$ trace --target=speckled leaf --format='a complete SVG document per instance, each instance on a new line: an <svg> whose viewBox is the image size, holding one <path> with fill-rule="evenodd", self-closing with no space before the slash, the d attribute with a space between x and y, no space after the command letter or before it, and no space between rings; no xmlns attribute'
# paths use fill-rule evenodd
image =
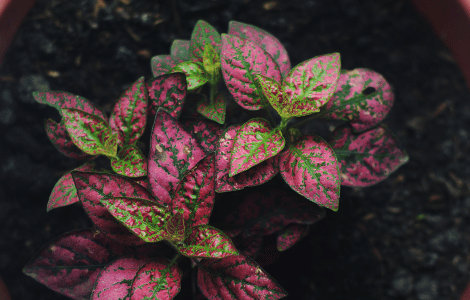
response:
<svg viewBox="0 0 470 300"><path fill-rule="evenodd" d="M221 66L219 54L215 51L211 44L207 44L204 48L203 55L203 66L210 79L208 80L214 84L218 84L217 83L220 77L220 70Z"/></svg>
<svg viewBox="0 0 470 300"><path fill-rule="evenodd" d="M168 73L169 72L180 62L179 59L172 58L172 56L170 55L160 55L152 57L151 62L151 69L153 76L157 77Z"/></svg>
<svg viewBox="0 0 470 300"><path fill-rule="evenodd" d="M285 114L283 110L286 105L284 98L283 93L282 85L278 82L268 77L257 74L255 78L259 85L263 94L268 101L281 117L286 118L291 116Z"/></svg>
<svg viewBox="0 0 470 300"><path fill-rule="evenodd" d="M170 49L171 56L175 61L179 62L188 61L189 59L189 51L190 41L188 40L174 40L171 46L171 51Z"/></svg>
<svg viewBox="0 0 470 300"><path fill-rule="evenodd" d="M187 91L193 91L202 86L210 79L209 74L206 73L202 64L203 63L197 62L188 61L180 63L173 68L171 72L180 72L185 74L187 83Z"/></svg>
<svg viewBox="0 0 470 300"><path fill-rule="evenodd" d="M121 197L140 198L157 204L156 199L152 196L148 190L135 182L120 175L86 173L74 171L72 174L78 195L86 212L94 224L97 229L109 238L120 243L127 245L143 244L144 242L132 233L111 215L107 208L102 205L101 200L105 198L116 198ZM161 202L169 201L169 195L162 193L157 200Z"/></svg>
<svg viewBox="0 0 470 300"><path fill-rule="evenodd" d="M333 96L327 104L323 106L320 113L322 118L349 121L355 132L360 132L368 129L378 124L383 120L390 110L394 101L394 96L391 87L381 75L373 71L366 69L357 69L345 72L340 75L336 90ZM372 89L372 93L367 93L368 89Z"/></svg>
<svg viewBox="0 0 470 300"><path fill-rule="evenodd" d="M327 103L335 91L339 77L340 67L340 56L338 52L332 54L315 57L309 60L305 61L293 68L283 82L284 96L286 104L283 109L283 114L296 117L308 115L319 111L320 107Z"/></svg>
<svg viewBox="0 0 470 300"><path fill-rule="evenodd" d="M60 178L58 182L55 185L49 198L47 209L48 213L52 209L69 205L80 201L77 195L77 191L75 187L71 173L69 172ZM88 162L83 165L73 170L77 171L88 172L93 171L95 164L94 162Z"/></svg>
<svg viewBox="0 0 470 300"><path fill-rule="evenodd" d="M151 136L151 141L149 153L148 169L149 183L155 196L157 196L161 193L168 193L173 195L180 181L206 154L199 144L194 136L183 128L176 120L172 118L168 112L160 109L157 114ZM170 204L170 201L163 204Z"/></svg>
<svg viewBox="0 0 470 300"><path fill-rule="evenodd" d="M229 178L230 158L237 133L241 126L242 125L236 125L228 128L221 136L219 140L216 155L216 192L226 192L238 190L252 186L260 185L272 179L279 172L278 163L278 157L277 155L266 160L239 174Z"/></svg>
<svg viewBox="0 0 470 300"><path fill-rule="evenodd" d="M145 129L147 118L148 95L146 85L143 77L142 77L131 85L124 93L117 102L111 115L109 123L113 130L118 133L118 144L121 146L126 146L131 144L138 140L142 135Z"/></svg>
<svg viewBox="0 0 470 300"><path fill-rule="evenodd" d="M154 202L139 198L121 197L116 198L103 198L101 202L115 218L135 234L146 242L157 242L163 239L164 224L168 217L165 209Z"/></svg>
<svg viewBox="0 0 470 300"><path fill-rule="evenodd" d="M317 136L307 135L299 139L295 144L291 144L280 156L279 162L280 168L280 172L285 181L290 185L292 189L309 200L320 205L336 211L338 210L340 189L341 182L339 164L334 151L323 139Z"/></svg>
<svg viewBox="0 0 470 300"><path fill-rule="evenodd" d="M166 221L164 225L164 234L163 232L164 239L172 242L177 244L181 243L185 239L186 233L186 229L185 220L183 214L179 213L170 214Z"/></svg>
<svg viewBox="0 0 470 300"><path fill-rule="evenodd" d="M177 246L177 250L184 255L192 258L196 257L201 258L215 258L219 259L233 255L238 255L238 252L229 237L221 231L209 225L194 226L189 230L188 234L183 244Z"/></svg>
<svg viewBox="0 0 470 300"><path fill-rule="evenodd" d="M229 28L228 33L254 42L261 47L268 53L270 54L278 65L283 76L285 77L290 70L291 64L286 50L278 39L271 34L266 31L255 26L235 21L231 21L229 24Z"/></svg>
<svg viewBox="0 0 470 300"><path fill-rule="evenodd" d="M181 286L182 273L176 264L171 264L167 261L163 259L156 259L158 260L151 261L144 265L138 272L132 284L132 287L130 300L156 299L161 300L171 300L179 293Z"/></svg>
<svg viewBox="0 0 470 300"><path fill-rule="evenodd" d="M226 103L224 98L222 94L218 94L215 98L213 103L211 104L207 99L203 99L199 101L197 107L197 111L202 115L211 120L223 125L225 123L226 107Z"/></svg>
<svg viewBox="0 0 470 300"><path fill-rule="evenodd" d="M90 299L90 295L97 277L106 264L116 258L111 249L99 240L94 238L93 230L87 229L85 230L78 230L64 234L54 240L48 245L40 250L23 269L23 273L31 277L55 291L72 298L81 300Z"/></svg>
<svg viewBox="0 0 470 300"><path fill-rule="evenodd" d="M223 131L223 127L217 123L207 120L199 120L201 119L192 120L190 119L182 121L182 123L190 132L196 136L198 142L204 150L208 153L215 151L218 140L221 135Z"/></svg>
<svg viewBox="0 0 470 300"><path fill-rule="evenodd" d="M191 61L197 61L202 62L204 49L205 44L211 44L216 53L220 53L221 41L220 35L215 28L203 20L199 20L196 24L193 30L191 37L189 51Z"/></svg>
<svg viewBox="0 0 470 300"><path fill-rule="evenodd" d="M238 255L236 256L230 256L219 260L207 259L203 259L198 265L198 271L197 278L198 286L204 296L210 300L231 300L236 299L245 300L280 299L288 295L272 277L263 270L255 261L244 255Z"/></svg>
<svg viewBox="0 0 470 300"><path fill-rule="evenodd" d="M66 130L65 125L56 122L50 119L45 121L45 125L46 133L49 139L58 150L63 154L69 157L80 160L89 159L93 157L84 152L77 147L73 142Z"/></svg>
<svg viewBox="0 0 470 300"><path fill-rule="evenodd" d="M62 112L66 129L75 145L76 145L83 151L92 155L98 155L102 154L111 157L115 157L117 150L117 133L113 132L111 126L104 120L98 117L79 110L71 109L62 109Z"/></svg>
<svg viewBox="0 0 470 300"><path fill-rule="evenodd" d="M304 237L308 235L309 225L297 224L292 224L282 230L279 234L276 241L278 251L284 251L290 248L294 245Z"/></svg>
<svg viewBox="0 0 470 300"><path fill-rule="evenodd" d="M174 198L172 201L172 211L174 214L179 213L183 214L183 217L187 228L200 225L206 225L209 221L213 206L215 194L215 169L214 155L210 154L198 163L181 181L176 190Z"/></svg>
<svg viewBox="0 0 470 300"><path fill-rule="evenodd" d="M90 300L108 299L121 300L129 299L133 280L140 268L147 263L147 260L130 257L121 257L108 264L100 273L96 281Z"/></svg>
<svg viewBox="0 0 470 300"><path fill-rule="evenodd" d="M385 128L381 126L371 130L358 134L352 134L350 126L343 126L336 129L332 140L330 143L335 151L341 166L341 184L347 186L363 187L372 185L381 181L386 178L393 172L408 161L408 156L405 151L401 148L395 137Z"/></svg>
<svg viewBox="0 0 470 300"><path fill-rule="evenodd" d="M231 154L229 176L231 177L249 169L274 156L281 152L285 145L285 141L279 128L272 130L269 124L269 122L261 118L256 118L250 120L241 126L237 133Z"/></svg>
<svg viewBox="0 0 470 300"><path fill-rule="evenodd" d="M151 79L146 83L147 85L149 100L149 120L153 120L158 108L163 108L169 111L171 116L174 118L178 118L182 112L184 100L187 92L187 84L185 76L183 73L171 73L173 74L164 75Z"/></svg>
<svg viewBox="0 0 470 300"><path fill-rule="evenodd" d="M260 74L273 79L279 82L281 79L281 74L278 66L271 56L259 46L251 41L232 35L222 34L222 44L221 59L222 73L227 87L237 103L244 108L250 110L257 110L266 105L262 92L255 80L255 75Z"/></svg>
<svg viewBox="0 0 470 300"><path fill-rule="evenodd" d="M254 191L247 191L238 197L244 199L237 209L225 218L226 223L230 229L224 230L229 236L236 235L241 230L242 237L247 238L256 235L268 235L283 229L290 224L297 223L307 225L315 223L322 219L326 213L324 209L315 204L305 200L305 198L290 190L280 189L269 187L261 187Z"/></svg>
<svg viewBox="0 0 470 300"><path fill-rule="evenodd" d="M117 158L111 158L111 163L112 169L117 173L129 177L141 177L147 175L147 161L145 157L139 148L133 145L122 148L117 154Z"/></svg>

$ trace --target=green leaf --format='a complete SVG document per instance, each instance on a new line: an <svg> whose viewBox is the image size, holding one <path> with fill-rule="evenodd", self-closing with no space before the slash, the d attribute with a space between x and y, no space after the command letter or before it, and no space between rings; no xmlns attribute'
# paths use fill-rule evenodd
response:
<svg viewBox="0 0 470 300"><path fill-rule="evenodd" d="M222 94L218 94L215 98L215 102L211 103L205 98L200 100L197 105L197 111L202 115L209 119L218 123L222 125L225 123L226 107L226 103L224 98Z"/></svg>
<svg viewBox="0 0 470 300"><path fill-rule="evenodd" d="M261 75L257 74L256 79L259 84L264 95L271 105L278 113L281 117L286 118L290 117L288 115L284 114L283 109L286 105L283 94L283 90L281 84L275 80L271 78Z"/></svg>
<svg viewBox="0 0 470 300"><path fill-rule="evenodd" d="M190 58L192 61L196 61L203 62L203 56L205 44L206 45L210 44L216 53L220 53L221 41L220 35L215 28L203 20L199 20L195 26L191 36L189 51Z"/></svg>
<svg viewBox="0 0 470 300"><path fill-rule="evenodd" d="M119 174L129 177L141 177L147 175L147 163L146 159L141 150L134 145L130 145L121 149L118 153L116 158L111 158L111 165L114 171Z"/></svg>
<svg viewBox="0 0 470 300"><path fill-rule="evenodd" d="M204 85L209 79L208 74L204 71L204 67L201 62L196 62L186 61L188 62L183 62L177 65L173 68L172 72L181 72L186 75L187 87L187 91L193 91L198 88Z"/></svg>
<svg viewBox="0 0 470 300"><path fill-rule="evenodd" d="M171 46L171 51L170 49L171 56L175 61L179 62L188 61L189 59L189 51L190 41L188 40L174 40Z"/></svg>
<svg viewBox="0 0 470 300"><path fill-rule="evenodd" d="M62 109L62 112L66 128L74 144L79 147L83 151L92 155L98 155L102 154L111 157L116 157L118 138L117 133L113 132L111 126L104 120L94 115L86 113L80 110L72 109Z"/></svg>
<svg viewBox="0 0 470 300"><path fill-rule="evenodd" d="M184 217L182 214L178 213L172 213L166 221L166 222L164 226L164 239L173 242L177 244L181 243L185 238L186 234L185 222Z"/></svg>
<svg viewBox="0 0 470 300"><path fill-rule="evenodd" d="M217 83L219 78L221 65L220 58L211 45L212 44L207 44L204 49L203 56L203 65L205 70L209 75L211 79L210 80L213 84Z"/></svg>

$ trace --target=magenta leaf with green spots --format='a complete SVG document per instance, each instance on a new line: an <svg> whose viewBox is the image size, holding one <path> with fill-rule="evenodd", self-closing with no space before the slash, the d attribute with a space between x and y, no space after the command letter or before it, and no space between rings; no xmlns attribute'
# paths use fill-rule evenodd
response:
<svg viewBox="0 0 470 300"><path fill-rule="evenodd" d="M203 64L199 62L186 61L178 64L172 70L172 72L177 72L184 73L186 77L187 85L187 91L193 91L204 85L209 79L209 75L205 72Z"/></svg>
<svg viewBox="0 0 470 300"><path fill-rule="evenodd" d="M134 279L132 286L130 300L154 299L165 300L171 300L179 293L181 286L182 273L176 264L172 264L163 259L158 259L149 262L142 267L140 269Z"/></svg>
<svg viewBox="0 0 470 300"><path fill-rule="evenodd" d="M284 96L285 103L282 110L284 115L299 117L311 114L319 111L321 106L325 105L334 93L337 85L341 65L339 52L327 55L318 56L303 62L292 69L283 82Z"/></svg>
<svg viewBox="0 0 470 300"><path fill-rule="evenodd" d="M56 122L50 119L45 121L45 125L46 133L49 139L58 150L63 154L69 157L80 160L89 159L93 157L86 153L81 150L74 144L65 127L65 125Z"/></svg>
<svg viewBox="0 0 470 300"><path fill-rule="evenodd" d="M73 109L62 109L62 112L65 126L74 144L78 146L83 151L91 155L98 155L102 154L111 157L116 157L118 139L117 135L106 121L94 115L86 113L82 111Z"/></svg>
<svg viewBox="0 0 470 300"><path fill-rule="evenodd" d="M111 158L111 165L113 170L118 174L123 175L129 177L141 177L147 175L147 161L141 150L137 146L131 145L133 146L128 146L121 149L119 151L117 154L117 158Z"/></svg>
<svg viewBox="0 0 470 300"><path fill-rule="evenodd" d="M241 234L242 237L247 238L256 235L268 235L283 229L287 226L294 223L309 225L317 222L325 216L326 212L319 206L313 203L307 201L301 196L290 190L274 188L264 188L254 191L248 191L241 195L243 202L230 214L225 219L225 223L219 226L221 228L227 227L228 229L223 231L230 236L234 236Z"/></svg>
<svg viewBox="0 0 470 300"><path fill-rule="evenodd" d="M190 41L188 40L174 40L171 46L171 51L170 49L171 56L175 61L179 62L188 61L189 59L189 51Z"/></svg>
<svg viewBox="0 0 470 300"><path fill-rule="evenodd" d="M282 85L278 82L268 77L257 74L255 77L256 83L257 81L264 96L272 106L282 118L287 118L291 116L288 113L284 112L284 110L286 103L283 92Z"/></svg>
<svg viewBox="0 0 470 300"><path fill-rule="evenodd" d="M219 138L223 131L223 127L216 123L208 120L202 119L204 120L197 119L193 120L189 119L187 120L183 120L182 123L189 131L193 133L201 147L203 148L206 153L209 153L215 151Z"/></svg>
<svg viewBox="0 0 470 300"><path fill-rule="evenodd" d="M284 147L285 141L280 129L278 128L272 130L269 122L261 118L254 118L242 125L238 131L233 146L230 159L230 167L229 176L231 177L249 169L254 166L280 153Z"/></svg>
<svg viewBox="0 0 470 300"><path fill-rule="evenodd" d="M235 255L216 260L212 259L203 259L198 265L197 282L199 288L204 296L210 300L223 300L244 299L242 300L280 299L288 295L272 277L263 270L255 261L244 255Z"/></svg>
<svg viewBox="0 0 470 300"><path fill-rule="evenodd" d="M216 192L226 192L240 190L247 187L260 185L272 179L279 172L278 163L278 157L277 155L266 160L241 173L231 177L229 175L231 154L237 133L240 129L241 125L237 125L228 127L219 140L216 153Z"/></svg>
<svg viewBox="0 0 470 300"><path fill-rule="evenodd" d="M131 85L118 100L111 115L109 123L113 130L118 133L118 145L122 146L126 146L135 142L141 137L145 129L147 117L148 98L146 85L143 77L142 77Z"/></svg>
<svg viewBox="0 0 470 300"><path fill-rule="evenodd" d="M147 260L130 257L121 257L108 264L105 268L102 269L96 281L90 300L111 299L120 300L129 299L133 280L140 268L147 263Z"/></svg>
<svg viewBox="0 0 470 300"><path fill-rule="evenodd" d="M366 130L375 126L383 120L390 110L394 101L394 96L391 87L381 75L373 71L366 69L357 69L345 72L340 75L336 90L333 96L327 104L323 106L320 113L322 118L348 121L356 132L360 132Z"/></svg>
<svg viewBox="0 0 470 300"><path fill-rule="evenodd" d="M222 73L227 87L237 103L242 107L248 110L257 110L265 106L263 95L255 79L255 74L261 74L277 81L281 81L281 73L278 66L271 56L262 48L253 42L233 35L222 34L222 44L221 59Z"/></svg>
<svg viewBox="0 0 470 300"><path fill-rule="evenodd" d="M151 70L154 77L160 76L168 73L169 72L180 62L178 58L174 58L170 55L158 55L151 58Z"/></svg>
<svg viewBox="0 0 470 300"><path fill-rule="evenodd" d="M335 155L335 151L320 137L312 135L306 135L301 138L294 144L289 145L286 151L282 152L279 160L280 172L285 181L289 184L292 189L309 200L320 205L336 211L338 210L340 189L341 182L340 175L340 167Z"/></svg>
<svg viewBox="0 0 470 300"><path fill-rule="evenodd" d="M158 195L164 193L173 195L180 181L205 155L204 149L199 144L194 136L189 132L168 113L164 110L160 109L156 115L155 122L152 132L149 152L148 169L149 183L155 196L159 199ZM161 203L167 205L171 204L171 199L167 202Z"/></svg>
<svg viewBox="0 0 470 300"><path fill-rule="evenodd" d="M408 161L409 157L399 144L395 137L384 127L380 126L359 134L354 134L349 126L343 126L336 129L332 140L330 143L334 150L341 166L341 184L346 186L363 187L372 185L385 179L393 172Z"/></svg>
<svg viewBox="0 0 470 300"><path fill-rule="evenodd" d="M226 107L226 103L224 98L222 94L218 94L215 98L213 104L205 98L198 102L197 107L197 111L202 115L210 120L214 121L222 125L225 123Z"/></svg>
<svg viewBox="0 0 470 300"><path fill-rule="evenodd" d="M229 28L228 33L254 42L259 46L263 48L266 52L270 54L275 61L279 67L283 77L287 76L287 75L291 68L291 64L288 56L287 51L278 39L271 34L266 31L255 26L235 21L231 21L229 24Z"/></svg>
<svg viewBox="0 0 470 300"><path fill-rule="evenodd" d="M77 190L76 190L72 176L70 172L61 177L54 187L48 201L47 205L47 209L48 213L52 209L69 205L80 201L77 195ZM89 172L94 170L95 164L94 162L88 162L83 165L73 170L76 171Z"/></svg>
<svg viewBox="0 0 470 300"><path fill-rule="evenodd" d="M196 24L193 30L191 37L189 51L189 56L192 61L196 61L203 62L203 57L204 49L206 44L210 44L216 53L220 53L221 43L221 39L220 35L215 28L203 20L199 20Z"/></svg>
<svg viewBox="0 0 470 300"><path fill-rule="evenodd" d="M173 214L179 213L183 215L187 228L195 226L208 224L213 206L215 194L215 169L214 155L210 154L200 161L181 181L175 192L174 198L172 202L171 210Z"/></svg>
<svg viewBox="0 0 470 300"><path fill-rule="evenodd" d="M184 255L192 258L196 257L201 258L216 258L218 259L233 255L238 255L238 252L229 237L221 231L209 225L203 225L201 226L196 226L189 229L186 238L182 244L177 246L177 250Z"/></svg>
<svg viewBox="0 0 470 300"><path fill-rule="evenodd" d="M282 230L279 234L276 241L278 251L284 251L290 248L303 238L308 235L309 225L299 224L292 224Z"/></svg>
<svg viewBox="0 0 470 300"><path fill-rule="evenodd" d="M115 218L140 238L146 242L157 242L164 239L164 225L168 215L164 208L153 201L149 201L141 198L119 197L114 198L105 198L101 199L101 202Z"/></svg>
<svg viewBox="0 0 470 300"><path fill-rule="evenodd" d="M162 75L151 79L146 83L148 91L149 105L148 109L149 111L149 120L153 120L158 108L163 108L169 111L171 116L174 118L178 118L182 112L184 100L187 92L187 84L185 76L183 73L171 73L173 74Z"/></svg>

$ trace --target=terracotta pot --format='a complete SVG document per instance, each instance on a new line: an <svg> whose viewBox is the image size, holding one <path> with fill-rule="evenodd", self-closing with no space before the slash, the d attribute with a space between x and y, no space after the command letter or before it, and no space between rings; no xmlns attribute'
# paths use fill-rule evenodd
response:
<svg viewBox="0 0 470 300"><path fill-rule="evenodd" d="M0 300L11 300L7 286L6 286L1 277L0 278Z"/></svg>
<svg viewBox="0 0 470 300"><path fill-rule="evenodd" d="M19 27L23 19L27 13L33 6L36 0L0 0L0 65L4 55L11 43L15 34Z"/></svg>

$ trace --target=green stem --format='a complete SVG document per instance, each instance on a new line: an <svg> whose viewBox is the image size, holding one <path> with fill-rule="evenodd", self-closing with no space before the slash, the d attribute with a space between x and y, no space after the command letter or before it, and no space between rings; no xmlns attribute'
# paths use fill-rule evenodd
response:
<svg viewBox="0 0 470 300"><path fill-rule="evenodd" d="M177 253L174 257L170 262L170 265L172 265L176 263L178 259L182 256L180 253Z"/></svg>
<svg viewBox="0 0 470 300"><path fill-rule="evenodd" d="M306 119L303 120L291 126L294 127L298 127L308 122L309 122L314 119L319 117L325 113L318 113L320 114L315 114Z"/></svg>
<svg viewBox="0 0 470 300"><path fill-rule="evenodd" d="M282 131L286 128L287 124L290 120L292 118L282 118L281 120L281 124L279 126L280 130Z"/></svg>
<svg viewBox="0 0 470 300"><path fill-rule="evenodd" d="M213 105L215 100L215 97L217 93L217 88L218 82L212 82L211 80L210 85L210 104Z"/></svg>

